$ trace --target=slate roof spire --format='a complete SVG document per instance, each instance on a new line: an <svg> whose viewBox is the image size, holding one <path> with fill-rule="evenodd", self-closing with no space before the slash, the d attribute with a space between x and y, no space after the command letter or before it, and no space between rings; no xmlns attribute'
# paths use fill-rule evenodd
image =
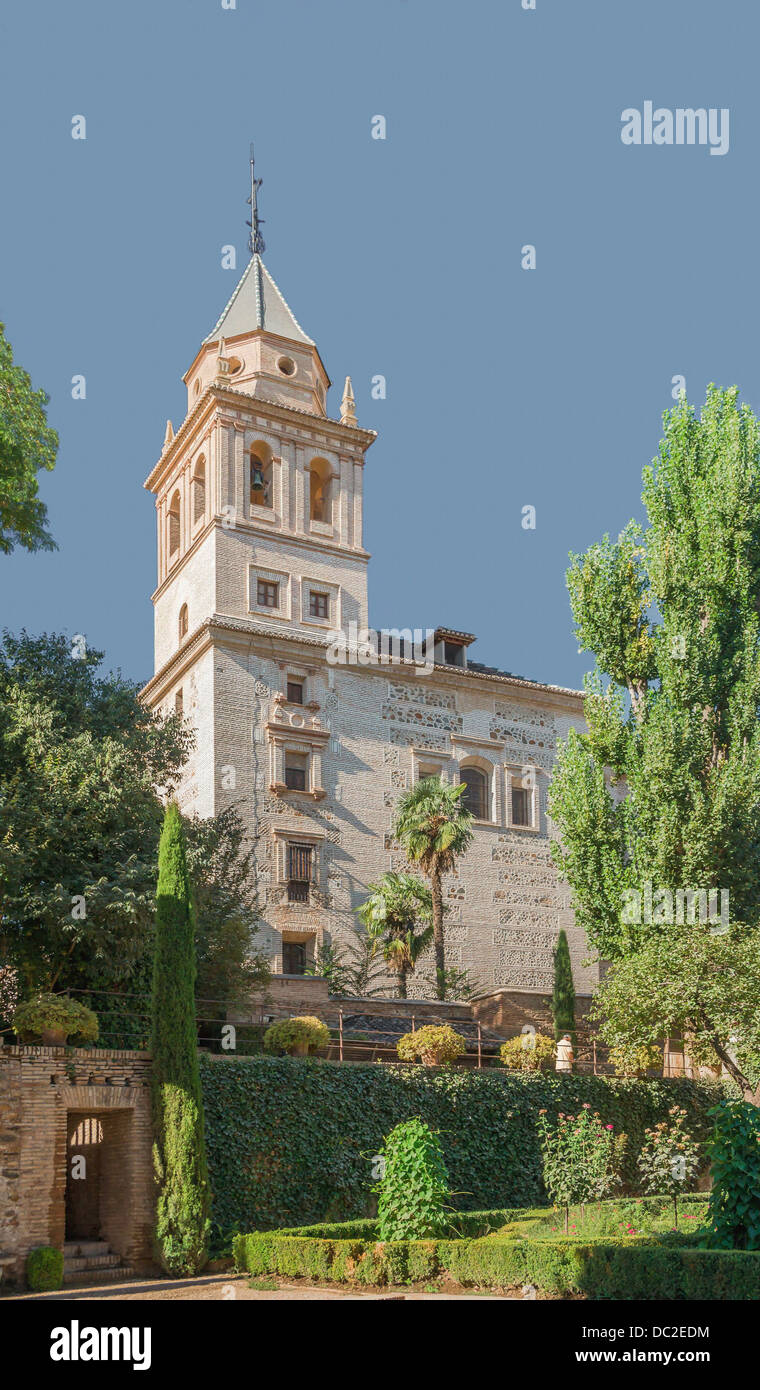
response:
<svg viewBox="0 0 760 1390"><path fill-rule="evenodd" d="M253 144L250 148L251 193L247 201L251 208L251 219L245 224L250 227L249 244L251 258L237 286L213 329L204 340L205 343L214 342L222 336L229 338L263 329L282 337L311 346L315 345L298 323L284 297L266 268L261 258L265 245L261 230L263 222L258 213L257 194L263 180L255 178Z"/></svg>

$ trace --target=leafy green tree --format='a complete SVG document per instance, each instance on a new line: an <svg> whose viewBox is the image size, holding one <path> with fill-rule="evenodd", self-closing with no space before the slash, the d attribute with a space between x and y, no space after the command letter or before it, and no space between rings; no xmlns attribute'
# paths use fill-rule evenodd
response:
<svg viewBox="0 0 760 1390"><path fill-rule="evenodd" d="M565 931L561 929L553 953L553 988L551 1006L555 1040L558 1040L567 1033L571 1035L574 1045L576 1041L575 1024L575 995L569 947Z"/></svg>
<svg viewBox="0 0 760 1390"><path fill-rule="evenodd" d="M381 1241L416 1240L442 1234L446 1225L446 1211L450 1196L448 1176L438 1135L418 1116L396 1125L384 1141L380 1155L384 1162L384 1172L375 1190L379 1193L378 1208L378 1233Z"/></svg>
<svg viewBox="0 0 760 1390"><path fill-rule="evenodd" d="M757 420L748 406L738 404L738 391L710 387L700 416L684 398L666 415L659 455L644 472L643 498L648 518L646 530L631 522L614 543L607 536L582 556L572 556L567 580L580 648L595 654L598 666L586 682L587 733L571 732L559 755L549 803L563 843L552 848L559 868L572 887L576 919L601 957L612 964L612 974L661 937L683 935L690 924L673 921L667 895L701 890L729 892L731 921L755 930L760 916L760 723L760 452ZM722 1003L711 985L711 1013L700 1006L701 1035L717 1042L719 1056L740 1085L746 1080L722 1029L730 1013L734 975L725 978ZM673 945L672 962L688 966L689 955ZM654 893L652 913L641 910L649 886ZM643 957L637 971L645 979ZM633 983L632 971L620 976Z"/></svg>
<svg viewBox="0 0 760 1390"><path fill-rule="evenodd" d="M4 325L0 322L0 553L10 553L17 544L30 551L56 549L55 544L47 529L47 509L38 496L38 471L54 469L58 445L58 434L47 424L46 409L49 398L43 390L33 390L29 374L13 361L12 348L5 335Z"/></svg>
<svg viewBox="0 0 760 1390"><path fill-rule="evenodd" d="M655 937L627 959L619 961L606 973L595 994L592 1015L599 1022L601 1035L613 1053L619 1048L624 1056L633 1048L654 1045L665 1036L683 1038L693 1061L705 1065L723 1065L739 1087L745 1099L760 1102L760 1015L756 1004L760 994L760 931L736 924L723 934L697 924Z"/></svg>
<svg viewBox="0 0 760 1390"><path fill-rule="evenodd" d="M100 675L101 655L59 634L34 638L4 633L0 651L0 977L8 983L17 977L24 995L41 990L92 990L90 1002L100 1017L102 1038L111 1045L144 1045L148 1021L157 856L164 809L154 788L174 789L188 755L191 737L174 716L163 722L139 703L138 687L115 674ZM265 983L267 968L251 942L256 920L251 858L239 812L234 807L211 819L187 821L189 865L200 910L198 923L199 993L217 1013L228 1002Z"/></svg>
<svg viewBox="0 0 760 1390"><path fill-rule="evenodd" d="M143 957L153 917L153 886L162 812L154 787L175 783L187 754L188 740L176 719L163 723L138 704L136 688L118 675L99 676L102 653L74 646L65 636L15 637L6 632L0 647L0 794L3 810L0 838L0 938L5 962L18 968L25 991L96 986L107 989L130 976Z"/></svg>
<svg viewBox="0 0 760 1390"><path fill-rule="evenodd" d="M404 850L409 860L419 865L430 881L437 998L444 999L446 986L445 971L444 909L441 877L454 869L458 857L465 852L473 838L472 825L473 817L460 800L465 789L464 784L449 786L434 776L420 780L402 796L397 806L392 834Z"/></svg>
<svg viewBox="0 0 760 1390"><path fill-rule="evenodd" d="M431 893L429 888L413 875L386 872L378 882L369 884L370 894L357 911L371 941L374 954L381 953L389 971L397 977L399 998L407 998L407 974L414 970L420 956L430 943L433 935Z"/></svg>
<svg viewBox="0 0 760 1390"><path fill-rule="evenodd" d="M263 991L272 977L268 957L255 946L255 927L258 917L253 851L237 806L230 806L214 817L204 818L193 816L185 820L188 865L196 908L197 997L200 1015L206 1020L226 1018L228 1005L246 1001L251 994Z"/></svg>
<svg viewBox="0 0 760 1390"><path fill-rule="evenodd" d="M174 1277L197 1274L207 1261L210 1230L210 1190L206 1164L202 1099L198 1066L194 991L196 970L194 910L182 819L175 802L166 807L159 852L153 981L151 1011L152 1092L154 1135L154 1168L158 1189L154 1243L156 1255L163 1268Z"/></svg>

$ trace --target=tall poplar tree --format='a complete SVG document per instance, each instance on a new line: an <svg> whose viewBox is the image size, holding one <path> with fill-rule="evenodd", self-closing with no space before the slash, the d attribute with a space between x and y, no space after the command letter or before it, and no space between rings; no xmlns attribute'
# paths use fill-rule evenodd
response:
<svg viewBox="0 0 760 1390"><path fill-rule="evenodd" d="M726 1066L745 1094L754 1093L748 1077L758 1040L747 1019L736 975L723 967L732 942L746 969L759 960L760 876L760 454L758 423L749 407L738 403L738 390L710 387L700 416L684 397L665 416L659 454L642 476L648 527L630 523L615 542L606 536L582 556L572 555L567 579L580 649L592 652L598 665L586 684L587 733L571 732L560 753L551 791L551 811L562 838L554 858L572 888L576 918L601 958L613 964L597 998L609 1041L653 1041L665 1031L688 1031ZM693 904L679 922L668 899L678 891L728 892L730 924L699 922ZM722 969L708 967L720 953Z"/></svg>
<svg viewBox="0 0 760 1390"><path fill-rule="evenodd" d="M194 990L195 974L194 912L181 814L175 803L167 805L160 844L155 931L155 948L152 999L152 1083L154 1134L154 1165L158 1191L154 1245L157 1259L170 1275L192 1275L202 1269L208 1257L210 1193L205 1154L204 1123L197 1051Z"/></svg>

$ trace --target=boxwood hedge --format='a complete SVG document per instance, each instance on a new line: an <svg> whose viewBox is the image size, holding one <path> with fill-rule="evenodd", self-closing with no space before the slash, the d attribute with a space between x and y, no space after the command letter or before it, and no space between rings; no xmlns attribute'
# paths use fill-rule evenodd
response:
<svg viewBox="0 0 760 1390"><path fill-rule="evenodd" d="M556 1240L486 1236L509 1221L545 1214L534 1210L505 1209L463 1214L454 1219L462 1227L461 1238L378 1243L373 1222L368 1220L270 1232L259 1231L235 1237L233 1247L237 1266L253 1275L271 1274L365 1284L406 1284L445 1277L464 1287L510 1288L530 1284L541 1292L556 1296L581 1295L591 1299L641 1300L754 1300L760 1297L760 1252L700 1250L691 1236L669 1240L656 1237Z"/></svg>
<svg viewBox="0 0 760 1390"><path fill-rule="evenodd" d="M201 1058L208 1163L214 1196L213 1218L223 1230L264 1230L372 1214L371 1161L385 1135L400 1121L418 1114L440 1133L456 1205L463 1210L534 1206L545 1200L535 1119L539 1109L573 1111L587 1101L617 1133L626 1133L626 1176L632 1191L635 1187L635 1161L645 1128L664 1119L671 1104L683 1105L698 1138L711 1128L705 1112L726 1092L720 1083L688 1080L637 1080L568 1075L433 1069L421 1066L346 1064L297 1058L231 1058L207 1055Z"/></svg>

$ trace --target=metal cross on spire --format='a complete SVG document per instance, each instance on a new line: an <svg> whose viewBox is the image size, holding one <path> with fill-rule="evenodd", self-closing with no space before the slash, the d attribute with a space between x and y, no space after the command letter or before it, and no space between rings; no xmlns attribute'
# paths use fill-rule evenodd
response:
<svg viewBox="0 0 760 1390"><path fill-rule="evenodd" d="M251 207L251 220L246 223L251 229L249 237L249 248L252 254L262 254L265 249L265 243L260 228L263 224L263 219L259 219L257 205L257 192L264 180L255 178L254 165L254 145L250 144L250 165L251 193L247 201Z"/></svg>

